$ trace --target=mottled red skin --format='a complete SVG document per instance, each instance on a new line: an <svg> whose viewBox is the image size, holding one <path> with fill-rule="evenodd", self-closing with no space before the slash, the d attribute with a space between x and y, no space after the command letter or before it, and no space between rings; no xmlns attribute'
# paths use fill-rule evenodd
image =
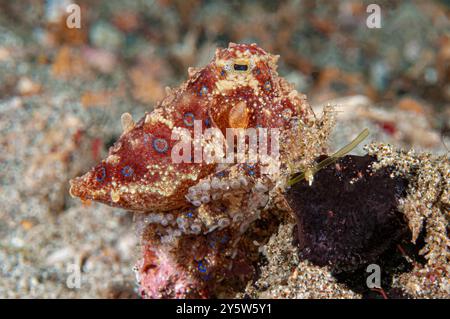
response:
<svg viewBox="0 0 450 319"><path fill-rule="evenodd" d="M226 49L218 49L212 62L202 69L191 72L187 81L177 89L169 92L153 112L148 114L124 133L109 151L109 156L84 175L71 181L71 194L84 200L94 200L113 206L139 212L170 212L178 216L180 210L192 206L186 199L187 190L203 178L215 173L218 164L194 163L173 164L170 155L175 142L171 140L172 128L167 125L168 120L175 127L187 128L193 133L193 127L186 124L186 114L193 113L195 120L202 120L203 127L217 127L225 134L227 128L233 127L230 123L230 113L234 106L243 102L248 113L246 127L280 128L282 132L290 130L293 123L292 118L303 119L311 112L301 102L296 91L283 79L278 77L276 70L276 58L255 45L241 45L232 44ZM176 247L168 247L159 242L160 230L153 224L148 227L138 272L141 277L141 292L145 297L196 298L209 297L219 280L226 279L229 274L248 276L252 268L244 250L237 249L234 258L224 256L226 251L232 252L228 242L212 248L208 242L208 235L184 236ZM241 63L243 53L250 66L247 79L242 73L235 77L227 66ZM152 145L156 138L167 140L168 146L166 152L157 152ZM132 186L143 187L143 191L131 193L127 190L115 197L112 193ZM198 267L198 261L207 262L209 280L204 280L202 271ZM228 229L230 240L239 240L238 226ZM261 177L259 166L255 167L253 179ZM152 170L147 166L160 165ZM116 157L116 161L107 160ZM172 261L167 266L166 260ZM175 188L168 192L169 187ZM244 167L242 173L247 173Z"/></svg>
<svg viewBox="0 0 450 319"><path fill-rule="evenodd" d="M120 156L119 164L110 164L104 160L95 166L92 170L82 177L72 181L71 193L84 200L91 199L113 206L136 211L146 211L158 208L162 210L169 210L181 207L185 200L183 195L189 186L196 182L192 181L181 186L174 196L165 197L154 194L136 194L132 196L121 198L119 202L113 202L109 193L111 189L111 183L114 179L119 185L127 185L132 182L145 185L150 185L161 179L161 173L165 172L164 168L171 164L170 151L176 141L171 140L171 129L159 122L153 125L146 125L143 117L130 132L123 134L109 151L109 155L116 155ZM179 173L186 174L190 173L195 166L200 169L199 179L210 173L214 167L201 163L181 163L172 164ZM188 105L176 105L181 110L188 109L200 118L206 118L205 111L201 103L195 103ZM169 144L167 151L159 154L152 146L154 138L164 138ZM150 164L159 164L162 168L154 175L148 176L149 170L145 167ZM177 126L182 127L181 113L166 114L167 117L172 116ZM104 196L92 196L92 190L106 190ZM129 176L124 175L122 170L128 166L133 169L133 174ZM133 140L141 141L136 145L131 145Z"/></svg>
<svg viewBox="0 0 450 319"><path fill-rule="evenodd" d="M172 129L163 123L146 124L144 116L131 131L124 133L109 151L109 155L118 155L120 159L118 164L110 164L104 160L83 176L71 181L71 194L84 200L95 200L113 206L135 211L165 211L183 207L186 190L200 179L210 174L214 170L215 164L208 165L204 163L190 163L172 164L170 159L171 149L176 141L170 140ZM291 109L293 117L297 115L297 109L287 97L280 97L282 91L279 86L279 80L273 76L275 70L262 60L257 63L251 72L257 80L260 88L260 93L258 97L250 86L238 86L224 95L218 94L213 96L203 93L206 87L208 92L213 92L216 82L224 78L222 68L216 65L215 60L191 76L186 84L182 86L163 100L158 110L165 119L173 120L175 127L183 127L193 131L193 127L187 127L183 121L183 114L190 112L194 114L196 120L202 120L218 127L224 132L229 125L227 118L230 108L238 101L246 101L250 117L248 127L284 127L291 125L280 117L274 117L273 114L279 114L286 109ZM128 186L131 182L141 185L151 185L161 179L161 173L166 172L169 165L174 165L177 172L183 175L191 173L195 170L199 170L197 180L183 181L171 196L164 196L154 193L130 194L122 196L117 202L112 201L110 196L111 184L113 180L119 185ZM257 57L270 57L267 53L255 45L240 45L234 47L234 52L229 49L218 50L216 58L232 60L237 57L235 52L248 50ZM152 148L152 143L155 138L162 138L169 142L169 147L165 153L158 153ZM150 164L160 164L160 169L153 175L149 176L149 170L145 167ZM134 173L129 176L125 176L122 170L127 167L131 167ZM167 178L175 180L179 178L170 172ZM270 114L261 111L269 108L274 112ZM94 191L104 190L104 194L94 194Z"/></svg>
<svg viewBox="0 0 450 319"><path fill-rule="evenodd" d="M138 264L140 291L141 296L145 298L172 298L177 299L181 298L198 299L217 297L218 291L226 292L227 286L231 286L230 281L246 282L252 278L254 271L249 249L240 242L235 257L231 258L230 242L236 238L230 229L205 234L184 236L182 241L171 253L167 251L169 258L176 257L177 261L172 261L169 266L162 261L167 255L162 258L158 252L161 246L157 245L158 240L154 239L143 247L143 256ZM257 247L250 243L254 255ZM148 235L143 237L149 239Z"/></svg>

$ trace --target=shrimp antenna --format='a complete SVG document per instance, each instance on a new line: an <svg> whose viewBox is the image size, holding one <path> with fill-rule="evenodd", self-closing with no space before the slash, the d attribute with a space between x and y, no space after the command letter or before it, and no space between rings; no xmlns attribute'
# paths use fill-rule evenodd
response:
<svg viewBox="0 0 450 319"><path fill-rule="evenodd" d="M351 151L357 146L365 139L366 139L369 134L369 130L366 128L353 140L348 144L343 147L333 154L313 167L309 168L302 172L298 175L292 178L288 182L288 186L291 186L296 183L304 179L308 181L311 186L313 179L315 173L333 163L341 157L342 157Z"/></svg>

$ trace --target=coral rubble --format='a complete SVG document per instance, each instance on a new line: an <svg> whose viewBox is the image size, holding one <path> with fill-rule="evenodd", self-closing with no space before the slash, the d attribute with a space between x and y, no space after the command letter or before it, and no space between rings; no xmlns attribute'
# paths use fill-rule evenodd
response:
<svg viewBox="0 0 450 319"><path fill-rule="evenodd" d="M305 181L293 185L285 194L297 221L283 220L278 230L261 249L264 257L259 277L248 284L244 293L239 295L257 298L446 298L450 295L449 256L450 239L448 234L449 216L449 160L447 156L434 156L430 154L400 151L386 144L372 144L366 147L369 154L364 156L347 156L316 173L312 187ZM379 265L382 272L382 280L380 289L370 289L366 285L366 267L372 263Z"/></svg>
<svg viewBox="0 0 450 319"><path fill-rule="evenodd" d="M399 207L407 219L412 235L411 242L417 245L422 245L419 253L425 257L426 263L416 262L412 271L402 275L397 279L396 284L414 297L419 298L431 297L440 298L448 298L450 294L450 235L449 231L450 215L450 162L448 155L436 156L426 153L416 153L413 149L407 152L395 150L392 146L383 144L372 144L367 147L370 154L377 158L377 162L374 168L382 170L386 167L395 167L391 175L395 178L399 177L408 179L409 185L407 192L407 196L400 201ZM419 237L423 238L424 244L419 244Z"/></svg>

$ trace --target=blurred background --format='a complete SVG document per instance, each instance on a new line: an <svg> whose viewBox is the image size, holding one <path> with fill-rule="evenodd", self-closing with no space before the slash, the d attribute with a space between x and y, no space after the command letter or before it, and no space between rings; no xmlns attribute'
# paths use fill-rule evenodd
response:
<svg viewBox="0 0 450 319"><path fill-rule="evenodd" d="M106 0L83 1L79 0L17 1L0 0L0 297L16 298L73 297L132 298L136 296L132 267L135 259L136 244L131 214L95 203L81 203L68 196L68 180L85 171L102 158L121 132L120 115L128 111L137 119L164 97L164 87L177 86L187 79L187 67L205 65L213 56L216 46L227 46L228 42L245 43L255 42L268 52L280 55L279 74L295 84L299 92L306 93L315 110L320 113L322 106L329 103L338 106L338 122L330 143L330 151L336 150L367 126L371 132L370 139L439 154L448 152L450 125L450 1L314 1L310 0L262 1L142 0L135 1ZM381 28L369 28L366 24L369 3L376 3L381 8ZM74 3L80 6L80 28L68 28L66 7ZM81 287L71 288L66 284L74 265L81 270Z"/></svg>

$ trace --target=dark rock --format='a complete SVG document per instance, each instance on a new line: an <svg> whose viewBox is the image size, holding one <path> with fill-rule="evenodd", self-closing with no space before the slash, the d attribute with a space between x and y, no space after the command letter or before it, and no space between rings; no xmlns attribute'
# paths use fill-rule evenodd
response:
<svg viewBox="0 0 450 319"><path fill-rule="evenodd" d="M317 173L311 186L304 180L293 185L286 194L287 200L294 212L297 220L294 237L302 259L307 259L320 266L330 265L333 271L337 273L355 269L363 265L374 261L393 244L408 234L408 228L403 216L397 209L399 199L406 194L407 181L399 177L390 177L391 170L387 167L374 172L371 166L375 158L367 156L345 156ZM326 158L322 156L319 160Z"/></svg>

